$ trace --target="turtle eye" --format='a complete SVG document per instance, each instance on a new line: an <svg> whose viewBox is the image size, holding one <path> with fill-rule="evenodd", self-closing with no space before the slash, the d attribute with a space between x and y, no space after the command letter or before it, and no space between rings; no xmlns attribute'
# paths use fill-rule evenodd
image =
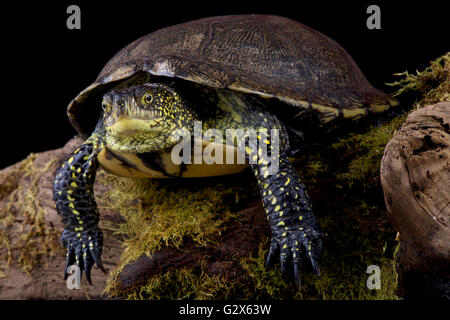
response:
<svg viewBox="0 0 450 320"><path fill-rule="evenodd" d="M153 102L153 98L152 94L148 93L146 93L143 98L143 102L148 105L149 104Z"/></svg>
<svg viewBox="0 0 450 320"><path fill-rule="evenodd" d="M104 112L109 113L111 110L110 106L106 102L102 102L102 105L101 106Z"/></svg>

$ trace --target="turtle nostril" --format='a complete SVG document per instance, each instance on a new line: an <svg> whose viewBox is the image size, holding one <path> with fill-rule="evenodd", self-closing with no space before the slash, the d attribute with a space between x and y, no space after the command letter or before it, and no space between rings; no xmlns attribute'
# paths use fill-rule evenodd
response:
<svg viewBox="0 0 450 320"><path fill-rule="evenodd" d="M124 110L125 104L124 98L121 96L116 96L115 99L115 103L121 113Z"/></svg>
<svg viewBox="0 0 450 320"><path fill-rule="evenodd" d="M123 102L123 99L122 94L118 94L120 93L116 94L115 94L113 98L114 102L117 104L119 104L122 100Z"/></svg>

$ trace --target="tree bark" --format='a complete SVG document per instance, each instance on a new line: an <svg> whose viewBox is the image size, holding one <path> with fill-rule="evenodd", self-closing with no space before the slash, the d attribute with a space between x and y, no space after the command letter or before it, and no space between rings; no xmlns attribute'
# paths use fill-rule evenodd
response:
<svg viewBox="0 0 450 320"><path fill-rule="evenodd" d="M424 298L422 297L449 299L450 295L450 150L450 103L446 102L427 106L412 113L408 116L405 122L386 147L381 164L381 180L387 209L390 220L399 233L401 242L397 258L397 271L399 275L399 294L406 298Z"/></svg>

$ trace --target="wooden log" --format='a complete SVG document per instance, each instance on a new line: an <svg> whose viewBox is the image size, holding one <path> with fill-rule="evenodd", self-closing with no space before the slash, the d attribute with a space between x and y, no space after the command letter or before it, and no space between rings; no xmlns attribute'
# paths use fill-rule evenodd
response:
<svg viewBox="0 0 450 320"><path fill-rule="evenodd" d="M65 262L65 249L61 246L59 238L63 228L60 218L56 212L52 194L52 182L56 170L72 151L83 141L79 137L69 141L63 148L32 154L25 160L0 171L0 299L104 299L103 292L107 277L95 266L92 271L92 286L89 285L83 276L81 290L69 290L63 278ZM110 231L104 229L104 248L102 256L103 262L107 269L112 270L118 263L122 251L121 244ZM118 215L113 213L103 211L101 225L107 221L117 223ZM94 189L96 194L103 193L105 188L97 184Z"/></svg>
<svg viewBox="0 0 450 320"><path fill-rule="evenodd" d="M386 147L381 164L381 180L387 209L390 220L399 233L401 242L397 258L397 270L399 277L399 295L408 298L420 298L424 297L446 299L450 299L450 129L450 102L445 102L427 106L412 113L408 116L405 122Z"/></svg>

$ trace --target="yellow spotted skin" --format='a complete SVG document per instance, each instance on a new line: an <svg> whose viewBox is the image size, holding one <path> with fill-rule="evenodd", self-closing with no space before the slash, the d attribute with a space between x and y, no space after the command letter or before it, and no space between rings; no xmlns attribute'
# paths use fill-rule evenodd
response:
<svg viewBox="0 0 450 320"><path fill-rule="evenodd" d="M289 259L291 259L293 264L295 281L299 285L300 281L299 276L299 270L306 257L315 273L319 275L318 259L321 249L321 234L317 223L313 214L311 202L306 192L306 186L302 183L300 178L286 156L280 156L280 163L279 172L273 175L265 176L268 168L264 166L252 166L256 176L264 206L271 226L272 234L272 238L266 264L270 265L275 256L279 254L282 273L287 274Z"/></svg>
<svg viewBox="0 0 450 320"><path fill-rule="evenodd" d="M282 273L286 275L289 263L292 264L295 283L300 286L300 269L305 260L311 264L314 271L319 274L317 259L321 249L320 232L312 211L311 203L303 183L288 159L290 148L287 130L277 116L267 111L264 101L254 96L221 89L196 88L197 100L184 100L175 88L163 83L145 83L112 90L104 95L102 105L103 113L93 133L62 165L56 174L54 182L54 198L57 210L65 227L61 240L67 249L66 268L75 262L84 271L89 282L91 267L95 264L104 270L100 258L102 250L102 233L98 227L99 215L93 191L96 170L100 164L113 172L136 177L137 172L156 177L183 177L182 167L169 166L171 149L181 141L172 134L181 133L192 137L196 135L194 121L202 120L204 133L211 128L222 132L211 141L204 137L203 143L225 144L233 150L240 150L255 175L272 233L272 237L267 258L267 267L279 255ZM226 133L228 129L241 130L241 134L231 141L227 140ZM217 172L204 165L203 171L212 175Z"/></svg>
<svg viewBox="0 0 450 320"><path fill-rule="evenodd" d="M61 217L65 228L61 237L62 244L67 248L66 259L66 266L64 276L66 280L67 276L67 268L75 262L79 268L85 272L88 282L91 283L90 271L93 264L96 263L104 272L105 270L100 259L102 248L103 236L101 231L98 227L99 217L99 212L94 197L93 188L96 171L98 167L96 156L103 146L102 139L97 131L67 159L56 173L53 185L54 197L57 212Z"/></svg>
<svg viewBox="0 0 450 320"><path fill-rule="evenodd" d="M315 273L319 275L318 259L322 248L321 232L313 214L311 202L305 187L288 158L289 146L289 139L283 125L275 116L263 111L252 101L242 98L239 104L246 103L247 107L244 112L238 107L232 108L233 112L246 113L240 115L241 122L231 121L236 118L231 115L225 116L223 122L228 127L237 126L246 128L255 127L259 129L256 143L252 145L251 141L247 141L247 145L244 149L249 159L256 157L261 161L250 165L256 177L265 210L272 232L272 237L266 262L266 267L270 266L276 256L279 256L282 273L287 277L289 269L293 269L294 280L296 285L300 289L300 270L302 265L309 263ZM280 129L280 143L278 147L274 146L271 137L263 127ZM261 146L265 144L271 152L268 157L261 157ZM278 169L276 173L271 172L272 161L278 161ZM279 154L279 159L270 158L273 151ZM233 106L233 102L228 98L228 106ZM288 268L291 262L293 268ZM252 107L248 107L250 102Z"/></svg>

